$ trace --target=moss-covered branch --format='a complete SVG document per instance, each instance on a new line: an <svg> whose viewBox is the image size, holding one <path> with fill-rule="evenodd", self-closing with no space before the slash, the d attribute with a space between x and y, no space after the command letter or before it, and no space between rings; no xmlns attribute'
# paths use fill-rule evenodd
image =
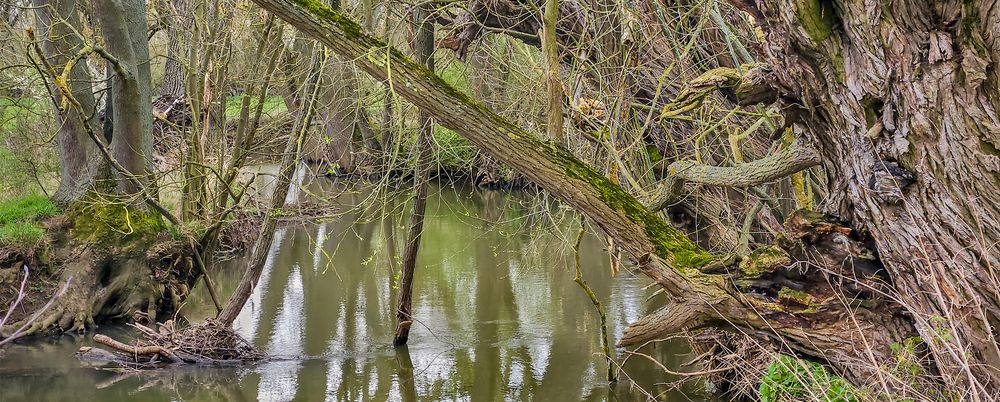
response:
<svg viewBox="0 0 1000 402"><path fill-rule="evenodd" d="M792 145L763 158L750 162L728 167L711 166L691 161L680 161L671 163L666 170L667 176L662 185L663 189L658 197L648 203L649 208L655 211L661 209L679 197L684 184L688 182L723 187L748 187L774 181L817 165L820 163L819 155L814 149L794 143Z"/></svg>
<svg viewBox="0 0 1000 402"><path fill-rule="evenodd" d="M379 80L389 81L401 96L436 118L438 123L453 130L487 153L510 166L584 214L619 242L644 268L654 280L673 285L680 293L691 289L691 277L701 275L696 268L713 260L714 256L698 247L682 233L665 223L624 190L559 146L544 142L445 83L442 79L389 45L364 33L361 27L344 15L313 0L253 0L259 5L316 39L345 59L354 60L360 68ZM655 267L653 255L675 269L669 270Z"/></svg>

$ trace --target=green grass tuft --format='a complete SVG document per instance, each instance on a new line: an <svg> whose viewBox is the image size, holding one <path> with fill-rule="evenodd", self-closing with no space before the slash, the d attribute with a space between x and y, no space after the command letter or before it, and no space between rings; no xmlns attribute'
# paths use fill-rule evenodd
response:
<svg viewBox="0 0 1000 402"><path fill-rule="evenodd" d="M264 99L264 103L262 109L262 114L269 116L277 115L287 113L287 109L284 100L281 96L269 96ZM227 119L232 119L239 118L240 113L242 108L243 96L231 96L227 98L225 115ZM258 104L257 97L251 97L249 105L250 115L252 116Z"/></svg>
<svg viewBox="0 0 1000 402"><path fill-rule="evenodd" d="M0 247L7 247L22 251L32 249L45 234L45 230L39 224L32 222L16 222L0 226Z"/></svg>
<svg viewBox="0 0 1000 402"><path fill-rule="evenodd" d="M41 219L53 216L59 213L58 209L47 197L39 195L31 195L26 197L11 199L0 203L0 247L6 247L21 251L26 251L34 247L45 234L45 229L36 222Z"/></svg>
<svg viewBox="0 0 1000 402"><path fill-rule="evenodd" d="M31 195L26 197L12 199L4 202L0 203L0 225L5 225L20 222L28 222L53 216L59 213L58 209L47 197L40 195Z"/></svg>

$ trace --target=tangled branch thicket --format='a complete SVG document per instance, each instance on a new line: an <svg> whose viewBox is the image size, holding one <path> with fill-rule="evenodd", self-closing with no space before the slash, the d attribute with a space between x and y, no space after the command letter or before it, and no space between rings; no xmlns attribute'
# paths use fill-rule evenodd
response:
<svg viewBox="0 0 1000 402"><path fill-rule="evenodd" d="M84 359L105 360L109 363L135 368L150 368L170 364L238 364L262 360L265 356L253 344L228 327L211 320L179 329L174 327L174 320L159 324L157 330L138 324L131 324L143 337L127 344L104 335L96 335L94 341L111 349L110 354L97 351L90 347L84 347L77 353Z"/></svg>

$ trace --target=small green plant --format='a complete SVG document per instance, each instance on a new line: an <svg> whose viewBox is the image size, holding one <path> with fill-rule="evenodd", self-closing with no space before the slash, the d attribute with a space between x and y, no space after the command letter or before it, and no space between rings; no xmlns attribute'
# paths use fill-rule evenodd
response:
<svg viewBox="0 0 1000 402"><path fill-rule="evenodd" d="M284 100L281 96L269 96L264 99L262 113L266 115L278 115L287 113L287 109ZM243 96L231 96L227 98L225 113L227 118L231 119L239 117L242 108ZM258 97L251 97L249 105L252 116L258 104Z"/></svg>
<svg viewBox="0 0 1000 402"><path fill-rule="evenodd" d="M469 169L475 162L478 152L476 148L470 144L467 140L451 130L440 126L435 126L433 136L440 165L445 168L451 168L459 170Z"/></svg>
<svg viewBox="0 0 1000 402"><path fill-rule="evenodd" d="M810 362L782 354L777 360L770 364L766 373L762 379L758 391L762 402L795 401L801 400L820 401L840 401L855 402L859 400L855 390L844 378L831 374L820 365L814 362Z"/></svg>

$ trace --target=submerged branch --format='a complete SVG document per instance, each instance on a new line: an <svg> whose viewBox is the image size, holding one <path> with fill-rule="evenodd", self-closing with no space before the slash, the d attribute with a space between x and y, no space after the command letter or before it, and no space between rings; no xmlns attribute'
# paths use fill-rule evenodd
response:
<svg viewBox="0 0 1000 402"><path fill-rule="evenodd" d="M580 256L580 246L586 231L583 220L581 218L581 227L574 247L576 272L574 280L584 291L594 305L600 317L601 325L601 341L602 349L608 364L607 373L607 380L612 383L617 382L617 373L615 369L616 366L610 350L607 322L607 316L603 306L593 290L584 279L582 274Z"/></svg>

